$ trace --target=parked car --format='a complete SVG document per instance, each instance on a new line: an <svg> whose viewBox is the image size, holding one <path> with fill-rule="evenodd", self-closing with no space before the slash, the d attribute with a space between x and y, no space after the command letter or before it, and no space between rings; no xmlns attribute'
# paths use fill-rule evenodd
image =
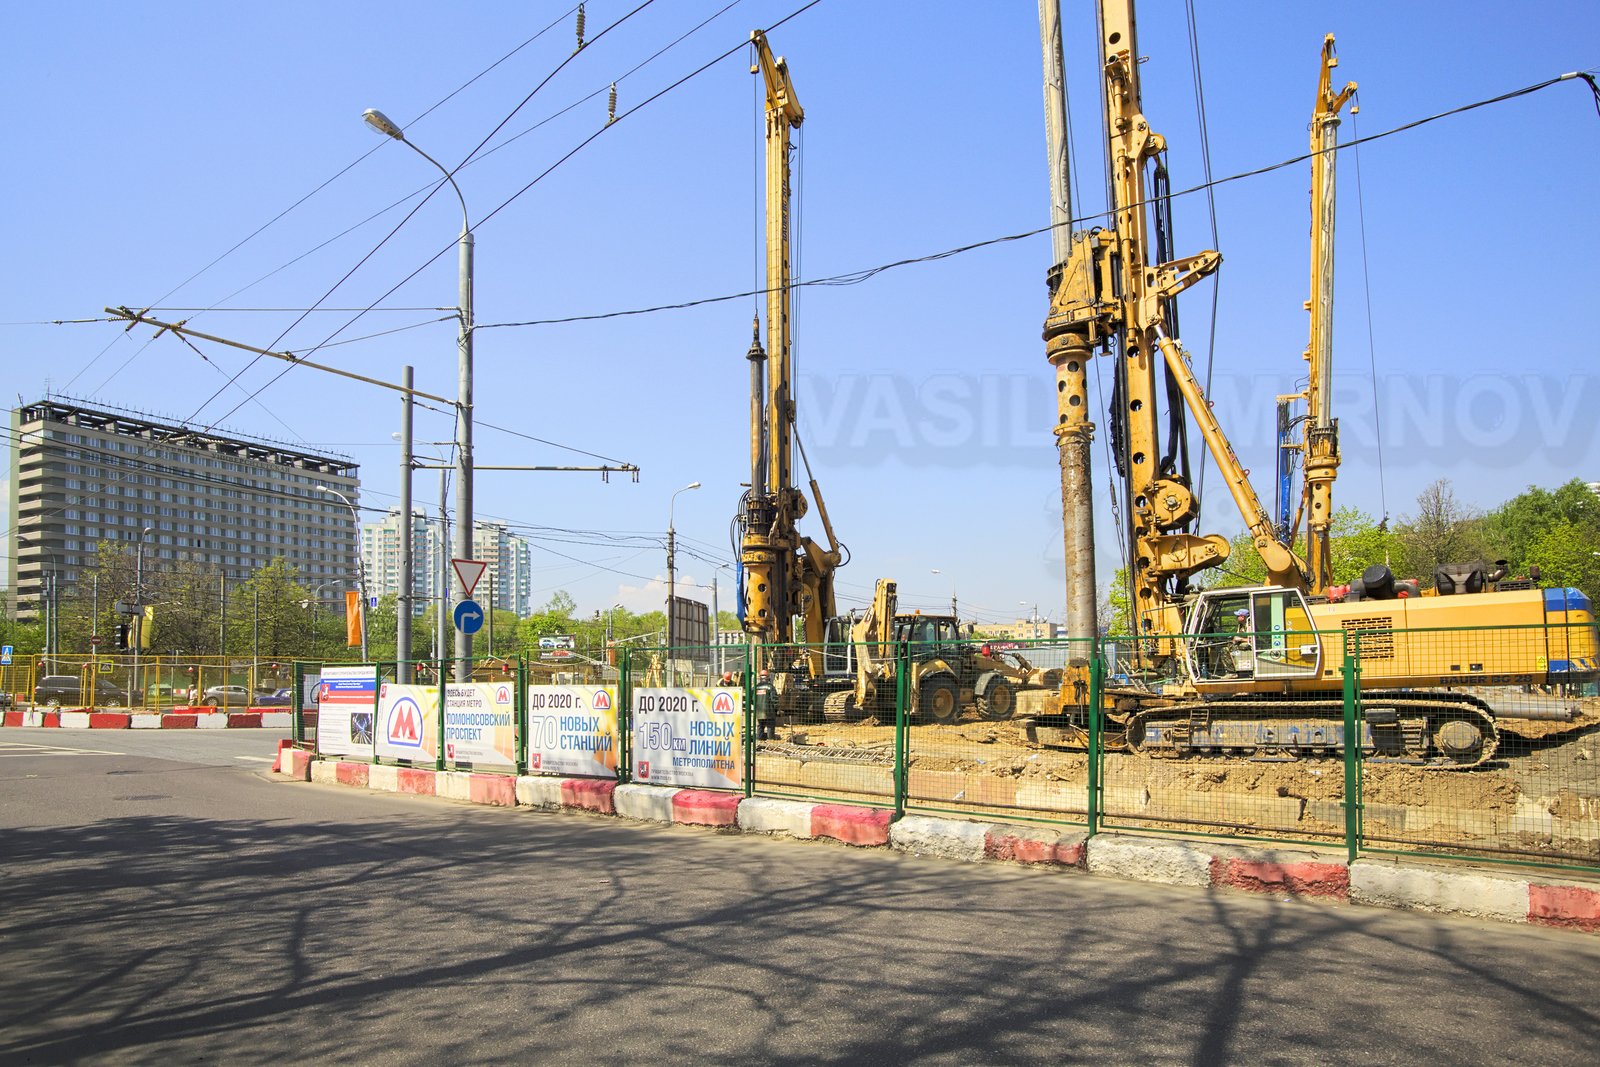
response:
<svg viewBox="0 0 1600 1067"><path fill-rule="evenodd" d="M40 679L34 690L34 706L54 707L67 706L81 707L86 706L80 678L74 675L46 675ZM98 707L127 707L130 703L128 692L105 679L96 677L92 705Z"/></svg>
<svg viewBox="0 0 1600 1067"><path fill-rule="evenodd" d="M267 706L288 706L291 702L292 690L285 688L272 690L262 690L257 692L254 701L254 706L262 707Z"/></svg>
<svg viewBox="0 0 1600 1067"><path fill-rule="evenodd" d="M252 696L248 687L236 685L224 685L207 688L199 702L202 706L225 707L239 706L246 707L252 704Z"/></svg>

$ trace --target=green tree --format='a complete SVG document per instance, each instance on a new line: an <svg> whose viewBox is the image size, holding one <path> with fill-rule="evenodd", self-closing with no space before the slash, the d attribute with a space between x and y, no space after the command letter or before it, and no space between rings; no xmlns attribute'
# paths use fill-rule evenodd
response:
<svg viewBox="0 0 1600 1067"><path fill-rule="evenodd" d="M248 581L229 590L228 652L237 655L249 655L255 648L263 658L277 660L312 657L314 643L311 621L311 597L306 587L300 584L298 568L281 558L254 572ZM390 605L389 648L392 657L393 643L392 604ZM376 635L378 631L373 629L369 618L369 633Z"/></svg>
<svg viewBox="0 0 1600 1067"><path fill-rule="evenodd" d="M1432 588L1434 567L1440 564L1462 562L1484 558L1488 552L1478 512L1457 500L1450 479L1441 478L1428 485L1417 498L1417 513L1403 517L1396 527L1396 539L1402 549L1403 576L1415 577L1423 588Z"/></svg>
<svg viewBox="0 0 1600 1067"><path fill-rule="evenodd" d="M1507 559L1514 574L1524 574L1531 563L1540 563L1533 556L1533 545L1545 540L1553 530L1562 529L1589 545L1589 552L1600 548L1600 496L1580 479L1574 479L1552 491L1530 485L1526 491L1485 515L1482 524L1484 538L1494 559Z"/></svg>
<svg viewBox="0 0 1600 1067"><path fill-rule="evenodd" d="M1530 543L1526 550L1526 563L1540 567L1540 584L1545 587L1572 587L1580 589L1592 599L1600 597L1600 550L1600 539L1595 528L1562 521L1549 528Z"/></svg>

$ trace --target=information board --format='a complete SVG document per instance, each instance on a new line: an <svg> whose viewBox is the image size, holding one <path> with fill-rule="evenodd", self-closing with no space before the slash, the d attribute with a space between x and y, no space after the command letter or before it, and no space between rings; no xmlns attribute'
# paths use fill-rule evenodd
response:
<svg viewBox="0 0 1600 1067"><path fill-rule="evenodd" d="M438 752L438 687L384 683L380 688L378 699L377 728L375 739L377 755L384 758L426 763L435 762Z"/></svg>
<svg viewBox="0 0 1600 1067"><path fill-rule="evenodd" d="M318 700L318 721L317 742L318 752L371 758L373 754L373 729L377 690L377 668L373 665L333 666L323 665L321 672Z"/></svg>
<svg viewBox="0 0 1600 1067"><path fill-rule="evenodd" d="M446 759L459 763L516 768L513 682L475 683L446 686L444 746Z"/></svg>
<svg viewBox="0 0 1600 1067"><path fill-rule="evenodd" d="M632 761L635 782L671 786L725 789L742 788L743 763L742 759L743 691L736 688L642 688L634 690L632 714Z"/></svg>
<svg viewBox="0 0 1600 1067"><path fill-rule="evenodd" d="M527 688L528 773L555 773L614 778L617 774L619 741L616 711L616 687L557 685L538 685Z"/></svg>

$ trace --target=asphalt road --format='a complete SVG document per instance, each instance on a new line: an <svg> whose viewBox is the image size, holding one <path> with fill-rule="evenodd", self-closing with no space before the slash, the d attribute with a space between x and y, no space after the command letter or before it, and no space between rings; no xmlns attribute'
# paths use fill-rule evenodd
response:
<svg viewBox="0 0 1600 1067"><path fill-rule="evenodd" d="M967 865L813 842L753 838L580 815L486 808L266 778L241 755L272 755L265 732L164 737L0 730L0 1063L769 1064L1591 1064L1600 1042L1600 937L1535 928L1133 883L998 865Z"/></svg>

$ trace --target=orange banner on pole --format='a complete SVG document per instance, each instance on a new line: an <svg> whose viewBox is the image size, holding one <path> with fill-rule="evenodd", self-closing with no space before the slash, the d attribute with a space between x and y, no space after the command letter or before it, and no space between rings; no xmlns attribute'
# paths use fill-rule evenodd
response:
<svg viewBox="0 0 1600 1067"><path fill-rule="evenodd" d="M360 593L356 591L345 592L346 604L347 642L348 647L357 647L361 646L362 618L363 606Z"/></svg>

